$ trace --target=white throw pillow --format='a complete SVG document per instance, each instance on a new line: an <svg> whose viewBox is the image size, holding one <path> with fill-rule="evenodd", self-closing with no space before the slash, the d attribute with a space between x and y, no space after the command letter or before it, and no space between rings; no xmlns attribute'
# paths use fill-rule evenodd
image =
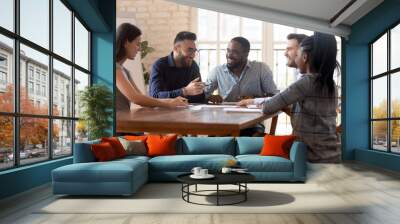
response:
<svg viewBox="0 0 400 224"><path fill-rule="evenodd" d="M135 155L146 156L147 154L147 150L145 145L143 141L139 140L127 140L123 138L119 137L119 139L121 143L127 154L128 155Z"/></svg>

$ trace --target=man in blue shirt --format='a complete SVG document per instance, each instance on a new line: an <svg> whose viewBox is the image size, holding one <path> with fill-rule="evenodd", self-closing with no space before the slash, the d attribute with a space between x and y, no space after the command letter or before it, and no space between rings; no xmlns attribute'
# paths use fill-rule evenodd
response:
<svg viewBox="0 0 400 224"><path fill-rule="evenodd" d="M209 73L206 84L205 93L208 100L214 103L220 103L223 101L236 102L244 98L251 97L249 98L272 96L279 92L273 80L272 72L268 66L263 62L251 61L248 60L248 56L250 49L250 44L248 40L242 37L235 37L230 42L228 46L226 55L227 63L222 65L217 66ZM211 95L218 88L218 95Z"/></svg>
<svg viewBox="0 0 400 224"><path fill-rule="evenodd" d="M197 50L195 42L196 40L196 35L191 32L183 31L178 33L174 41L174 47L172 52L168 55L157 60L153 65L151 70L149 92L150 96L157 98L174 98L180 96L187 98L190 103L205 103L205 97L203 92L204 88L204 84L202 83L198 65L194 60Z"/></svg>
<svg viewBox="0 0 400 224"><path fill-rule="evenodd" d="M250 44L248 40L242 37L235 37L229 42L226 55L227 63L222 65L217 66L209 74L206 82L205 93L207 99L213 103L221 103L222 101L235 102L245 98L251 98L271 96L279 92L274 82L271 70L265 63L254 61L249 61L248 57L250 49ZM242 130L240 134L242 136L263 136L265 127L261 124L257 124L256 126ZM214 90L218 89L218 95L213 95Z"/></svg>

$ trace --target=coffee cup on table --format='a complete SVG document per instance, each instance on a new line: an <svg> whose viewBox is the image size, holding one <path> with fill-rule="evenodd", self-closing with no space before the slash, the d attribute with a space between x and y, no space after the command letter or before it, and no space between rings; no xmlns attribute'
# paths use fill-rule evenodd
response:
<svg viewBox="0 0 400 224"><path fill-rule="evenodd" d="M207 176L208 174L208 169L201 169L200 172L200 176Z"/></svg>
<svg viewBox="0 0 400 224"><path fill-rule="evenodd" d="M191 172L195 175L198 176L202 174L200 173L202 169L202 167L196 167L192 168Z"/></svg>

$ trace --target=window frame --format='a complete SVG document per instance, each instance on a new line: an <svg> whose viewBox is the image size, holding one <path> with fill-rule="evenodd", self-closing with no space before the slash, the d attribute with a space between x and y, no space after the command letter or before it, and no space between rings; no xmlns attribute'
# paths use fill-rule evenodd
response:
<svg viewBox="0 0 400 224"><path fill-rule="evenodd" d="M400 120L400 117L392 117L391 104L392 104L391 93L391 83L392 75L394 75L400 71L400 67L395 68L391 70L391 30L399 25L400 25L400 20L399 20L387 28L380 34L370 42L368 43L369 51L369 72L368 70L369 78L369 140L369 150L383 152L394 154L400 154L400 152L393 152L392 149L392 124L391 126L392 121L396 121ZM387 112L385 118L373 118L373 81L382 77L386 77L387 93L387 103L386 108ZM383 35L387 35L387 61L386 68L385 72L380 73L375 75L373 73L373 44L377 42ZM387 121L386 128L387 128L386 135L387 135L386 142L386 151L381 150L374 148L373 123L377 121Z"/></svg>
<svg viewBox="0 0 400 224"><path fill-rule="evenodd" d="M203 51L208 52L208 63L210 60L210 52L215 50L216 54L216 65L221 65L227 62L221 63L221 52L225 52L226 48L224 49L220 46L229 44L230 40L221 40L220 30L221 28L221 14L233 15L230 14L218 12L211 10L206 11L211 11L217 13L217 36L215 41L206 41L198 39L196 45L198 46L198 52L197 56L196 56L199 68L201 69L200 53ZM264 60L265 43L264 42L265 36L264 38L265 29L264 22L260 20L261 24L261 41L248 41L251 43L251 47L250 52L254 52L257 51L257 54L261 55L260 61ZM242 36L244 31L243 21L247 17L237 16L239 19L239 35L237 36ZM199 48L202 44L207 45L215 45L215 48ZM198 11L196 13L196 23L199 20ZM255 45L260 45L260 48L251 48ZM208 74L213 68L209 68ZM198 24L195 25L198 27Z"/></svg>
<svg viewBox="0 0 400 224"><path fill-rule="evenodd" d="M72 27L71 34L71 59L67 59L53 51L53 19L53 0L47 0L49 5L49 45L48 49L27 39L20 35L20 0L14 0L13 3L14 16L13 21L14 30L12 31L0 26L0 35L9 38L13 41L12 64L12 68L8 69L13 77L14 81L14 99L13 112L4 112L0 111L0 116L5 117L12 117L13 121L13 166L0 168L0 172L25 166L41 163L52 160L73 156L75 137L75 130L76 122L80 118L75 116L75 108L72 106L70 115L62 116L53 115L53 70L53 60L57 60L71 67L71 78L70 83L72 96L71 105L74 105L77 94L74 87L75 79L75 69L76 69L87 75L89 80L88 86L92 86L92 67L91 56L92 42L91 44L92 31L78 14L72 8L65 0L59 0L67 9L71 11L71 15L70 22ZM47 99L48 107L48 111L46 115L21 113L20 108L20 98L21 82L20 78L21 63L20 48L21 44L48 56L48 65L47 78L45 86L45 95L49 98ZM47 119L48 126L47 145L47 157L43 157L43 160L36 162L21 163L20 152L20 118L42 118ZM52 155L55 148L53 145L53 125L57 120L66 121L71 121L71 137L70 146L71 150L70 154L59 156ZM88 32L88 70L75 63L75 18L79 21ZM34 92L36 92L35 85L40 83L40 94L33 94L39 98L43 96L41 89L43 84L41 78L43 70L39 70L39 80L36 79L37 68L33 66L33 80L30 76L30 71L31 65L27 62L26 75L26 82L32 81L34 86ZM27 91L30 90L27 83ZM36 99L35 103L40 99Z"/></svg>

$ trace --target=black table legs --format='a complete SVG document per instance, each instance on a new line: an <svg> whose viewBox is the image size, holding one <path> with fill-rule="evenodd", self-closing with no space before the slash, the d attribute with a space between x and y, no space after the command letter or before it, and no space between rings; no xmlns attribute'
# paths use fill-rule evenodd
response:
<svg viewBox="0 0 400 224"><path fill-rule="evenodd" d="M216 184L216 190L199 190L197 186L197 184L190 184L182 183L181 192L182 190L182 199L187 202L189 203L201 205L217 205L215 206L231 205L238 204L247 201L247 193L249 190L247 186L247 183L242 183L232 184L238 186L238 190L225 190L220 188L220 184ZM212 197L216 197L216 204L208 204L195 202L190 200L190 195L195 196ZM223 202L222 198L229 197L236 197L239 196L239 200L237 200L233 202L227 203L223 203ZM190 186L192 186L195 185L195 191L190 191ZM210 192L214 192L216 194L206 194Z"/></svg>

